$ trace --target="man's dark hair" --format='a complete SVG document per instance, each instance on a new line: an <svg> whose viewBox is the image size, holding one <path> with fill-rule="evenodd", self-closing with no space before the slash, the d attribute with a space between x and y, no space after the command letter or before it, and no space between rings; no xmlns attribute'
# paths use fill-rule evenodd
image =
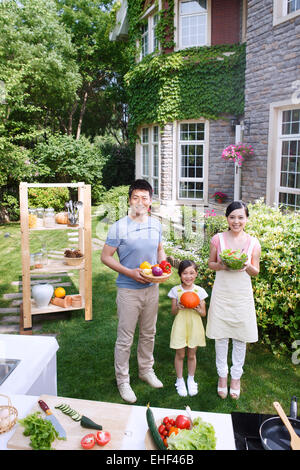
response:
<svg viewBox="0 0 300 470"><path fill-rule="evenodd" d="M149 182L143 179L136 179L131 185L129 189L129 198L130 200L133 191L136 190L145 190L149 192L149 195L151 199L152 197L153 191L152 187Z"/></svg>

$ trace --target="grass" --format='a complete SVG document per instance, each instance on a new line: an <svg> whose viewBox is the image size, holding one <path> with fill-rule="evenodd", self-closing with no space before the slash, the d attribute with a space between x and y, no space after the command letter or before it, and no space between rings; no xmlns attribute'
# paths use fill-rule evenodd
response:
<svg viewBox="0 0 300 470"><path fill-rule="evenodd" d="M175 274L164 284L160 285L160 298L155 349L155 371L164 384L164 389L153 389L139 379L136 359L137 343L137 330L132 350L130 365L131 384L138 398L136 404L144 406L150 401L152 406L181 409L188 405L194 410L225 413L230 413L234 411L268 413L274 414L273 401L279 401L288 413L291 396L299 391L300 367L294 364L289 356L275 357L268 348L259 342L248 345L240 398L237 402L231 399L221 400L216 393L217 376L215 366L214 341L207 339L207 347L198 349L196 379L199 385L198 396L182 398L178 396L175 390L174 351L169 348L169 340L172 323L169 299L166 295L172 286L178 283L179 277ZM115 273L100 262L100 251L93 251L93 320L85 323L83 310L71 312L43 321L42 331L34 332L35 317L33 320L33 334L55 334L59 345L57 354L58 392L60 396L102 401L124 403L119 395L116 385L114 373L114 349L117 327ZM3 294L18 290L18 286L12 286L10 282L21 279L20 227L17 222L6 226L0 226L0 248L3 255L0 261L0 307L8 307L8 302L2 299ZM42 236L47 236L47 245L49 249L61 249L67 246L67 239L64 231L49 231ZM41 246L41 234L32 234L32 247L36 250ZM77 280L74 275L72 288L67 288L67 293L77 292ZM93 218L93 237L95 237L97 220ZM10 236L4 237L7 232ZM187 372L185 364L185 377Z"/></svg>

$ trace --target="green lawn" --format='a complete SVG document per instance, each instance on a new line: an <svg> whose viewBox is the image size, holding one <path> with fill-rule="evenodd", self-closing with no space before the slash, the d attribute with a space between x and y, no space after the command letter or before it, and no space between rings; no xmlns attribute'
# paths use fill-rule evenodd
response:
<svg viewBox="0 0 300 470"><path fill-rule="evenodd" d="M288 356L277 358L263 345L258 342L248 346L240 399L236 401L230 399L222 400L216 395L216 386L217 378L215 366L214 341L208 340L206 348L199 348L197 354L198 362L196 376L199 386L198 396L182 398L175 392L174 351L169 348L169 339L172 322L170 310L170 300L167 296L168 290L179 281L175 272L166 283L160 286L160 300L155 349L155 369L159 378L164 382L164 388L155 390L138 379L136 355L136 337L132 350L130 369L132 386L138 398L136 405L145 406L149 400L152 406L167 407L183 409L188 403L193 410L228 413L233 411L275 413L271 402L278 400L288 413L291 395L299 394L300 366L292 363L292 358ZM42 331L34 331L35 317L33 324L33 334L55 334L59 345L57 356L58 380L58 394L62 396L103 401L124 403L118 393L114 376L114 345L116 337L117 321L115 298L116 293L115 280L118 275L100 263L100 251L93 251L93 320L85 323L83 310L44 321ZM7 307L9 303L2 298L4 293L18 291L18 286L12 286L11 282L21 279L20 228L18 223L0 227L0 246L2 254L0 262L0 307ZM57 232L49 231L46 235L49 250L67 247L67 239L64 231ZM34 235L32 242L34 250L39 247L41 240ZM75 275L72 279L74 284L67 292L77 292L77 279ZM95 231L97 220L93 218L93 237L97 236ZM9 231L10 237L4 237Z"/></svg>

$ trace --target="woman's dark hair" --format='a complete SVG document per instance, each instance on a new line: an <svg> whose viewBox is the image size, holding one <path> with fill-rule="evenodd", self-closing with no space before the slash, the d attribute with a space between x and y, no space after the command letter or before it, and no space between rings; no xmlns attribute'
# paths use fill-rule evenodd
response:
<svg viewBox="0 0 300 470"><path fill-rule="evenodd" d="M225 215L227 218L230 214L232 212L237 209L241 209L244 208L246 216L249 217L249 212L246 204L242 201L233 201L231 204L230 203L226 209Z"/></svg>
<svg viewBox="0 0 300 470"><path fill-rule="evenodd" d="M180 277L182 273L186 268L190 267L192 267L194 268L196 272L198 272L198 268L195 262L191 260L182 260L179 265L178 269L178 273Z"/></svg>
<svg viewBox="0 0 300 470"><path fill-rule="evenodd" d="M151 199L152 197L153 189L149 182L143 179L138 179L134 181L129 188L129 198L130 200L133 191L136 190L145 190L149 192L149 195Z"/></svg>

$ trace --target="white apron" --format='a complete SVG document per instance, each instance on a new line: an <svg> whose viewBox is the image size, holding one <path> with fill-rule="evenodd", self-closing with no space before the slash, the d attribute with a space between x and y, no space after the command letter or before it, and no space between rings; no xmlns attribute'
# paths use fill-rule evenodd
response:
<svg viewBox="0 0 300 470"><path fill-rule="evenodd" d="M230 338L245 342L257 342L258 336L255 307L252 288L251 277L244 271L228 271L222 270L216 272L208 314L206 332L208 338L215 339ZM256 241L252 236L247 254L249 259L251 259L253 248ZM223 234L219 234L221 251L225 248Z"/></svg>

